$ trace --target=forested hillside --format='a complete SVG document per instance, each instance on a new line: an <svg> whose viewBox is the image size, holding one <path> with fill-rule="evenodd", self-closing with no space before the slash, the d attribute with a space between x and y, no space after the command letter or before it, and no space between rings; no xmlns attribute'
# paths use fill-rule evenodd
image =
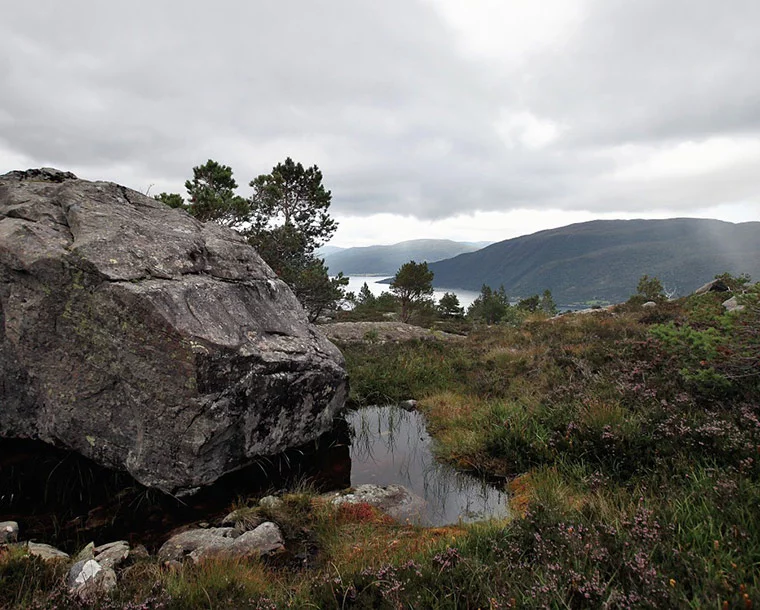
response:
<svg viewBox="0 0 760 610"><path fill-rule="evenodd" d="M659 277L667 289L680 295L687 294L717 274L728 271L734 274L748 273L755 278L760 277L760 221L736 224L713 220L680 218L664 220L616 220L581 223L503 241L474 252L430 264L436 286L477 290L484 284L496 287L503 285L511 297L524 296L550 289L559 304L572 304L598 301L619 302L634 294L638 279L645 274Z"/></svg>

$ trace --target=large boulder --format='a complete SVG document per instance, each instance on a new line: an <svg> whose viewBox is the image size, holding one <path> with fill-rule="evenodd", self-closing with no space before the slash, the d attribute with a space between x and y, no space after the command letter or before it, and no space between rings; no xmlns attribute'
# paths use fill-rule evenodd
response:
<svg viewBox="0 0 760 610"><path fill-rule="evenodd" d="M141 483L175 494L190 493L262 455L270 455L312 440L331 427L334 414L344 405L346 386L345 363L339 351L311 325L292 292L237 233L212 223L201 223L184 213L115 183L80 181L72 174L44 168L0 175L0 436L39 439L77 451L103 465L128 471Z"/></svg>

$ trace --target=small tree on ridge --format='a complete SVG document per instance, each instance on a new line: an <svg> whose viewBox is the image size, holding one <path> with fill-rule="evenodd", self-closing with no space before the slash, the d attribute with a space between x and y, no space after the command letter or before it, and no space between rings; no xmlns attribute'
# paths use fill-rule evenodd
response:
<svg viewBox="0 0 760 610"><path fill-rule="evenodd" d="M390 285L390 290L398 297L401 307L401 320L406 323L411 315L412 311L421 301L433 294L432 281L434 276L433 272L429 270L426 262L418 263L411 261L401 266Z"/></svg>

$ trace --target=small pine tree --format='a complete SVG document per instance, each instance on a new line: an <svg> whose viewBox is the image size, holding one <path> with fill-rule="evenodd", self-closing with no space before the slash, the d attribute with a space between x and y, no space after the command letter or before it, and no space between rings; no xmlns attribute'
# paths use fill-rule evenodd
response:
<svg viewBox="0 0 760 610"><path fill-rule="evenodd" d="M222 165L210 159L205 164L193 168L193 179L184 182L189 196L188 211L201 221L213 221L232 228L240 228L250 217L250 208L247 201L234 193L238 186L233 177L233 171L231 167Z"/></svg>
<svg viewBox="0 0 760 610"><path fill-rule="evenodd" d="M358 294L357 300L357 304L364 306L370 307L374 305L377 299L376 298L369 288L368 284L364 282Z"/></svg>
<svg viewBox="0 0 760 610"><path fill-rule="evenodd" d="M511 309L508 297L502 285L496 292L489 286L484 284L481 289L481 293L467 310L467 316L472 319L483 322L487 324L494 324L498 323L507 317Z"/></svg>
<svg viewBox="0 0 760 610"><path fill-rule="evenodd" d="M543 293L539 305L539 309L546 314L552 316L557 314L557 307L552 295L551 290L547 289Z"/></svg>
<svg viewBox="0 0 760 610"><path fill-rule="evenodd" d="M432 282L434 276L433 272L429 270L426 262L420 263L411 261L401 266L390 285L391 291L398 297L401 307L401 320L407 323L414 308L433 293Z"/></svg>
<svg viewBox="0 0 760 610"><path fill-rule="evenodd" d="M159 194L154 196L154 199L161 202L170 207L175 208L179 208L186 209L185 201L181 195L177 193L169 193L163 192Z"/></svg>
<svg viewBox="0 0 760 610"><path fill-rule="evenodd" d="M651 278L645 274L639 280L637 286L637 294L641 297L648 301L653 301L657 302L665 300L664 288L660 280L656 277Z"/></svg>
<svg viewBox="0 0 760 610"><path fill-rule="evenodd" d="M453 293L447 292L441 297L437 309L441 316L452 318L460 318L464 316L464 309L460 304L458 297Z"/></svg>

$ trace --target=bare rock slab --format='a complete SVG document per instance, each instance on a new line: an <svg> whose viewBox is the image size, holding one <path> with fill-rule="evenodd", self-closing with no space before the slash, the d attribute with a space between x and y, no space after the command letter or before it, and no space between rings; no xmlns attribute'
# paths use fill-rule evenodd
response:
<svg viewBox="0 0 760 610"><path fill-rule="evenodd" d="M113 183L84 181L59 170L43 169L0 175L0 436L38 439L75 451L107 467L129 471L140 483L178 495L190 493L263 455L272 455L314 439L331 427L334 414L343 407L346 391L345 363L339 351L311 324L291 291L237 233L209 222L205 224L139 193Z"/></svg>
<svg viewBox="0 0 760 610"><path fill-rule="evenodd" d="M69 560L70 556L66 553L50 545L42 543L30 542L25 543L28 554L34 556L38 557L46 561Z"/></svg>
<svg viewBox="0 0 760 610"><path fill-rule="evenodd" d="M242 533L237 529L229 527L197 529L189 530L176 535L169 539L159 550L158 557L163 562L181 561L188 558L197 563L209 557L218 556L240 556L245 557L270 555L284 550L284 539L278 526L271 522L264 522L252 530Z"/></svg>

